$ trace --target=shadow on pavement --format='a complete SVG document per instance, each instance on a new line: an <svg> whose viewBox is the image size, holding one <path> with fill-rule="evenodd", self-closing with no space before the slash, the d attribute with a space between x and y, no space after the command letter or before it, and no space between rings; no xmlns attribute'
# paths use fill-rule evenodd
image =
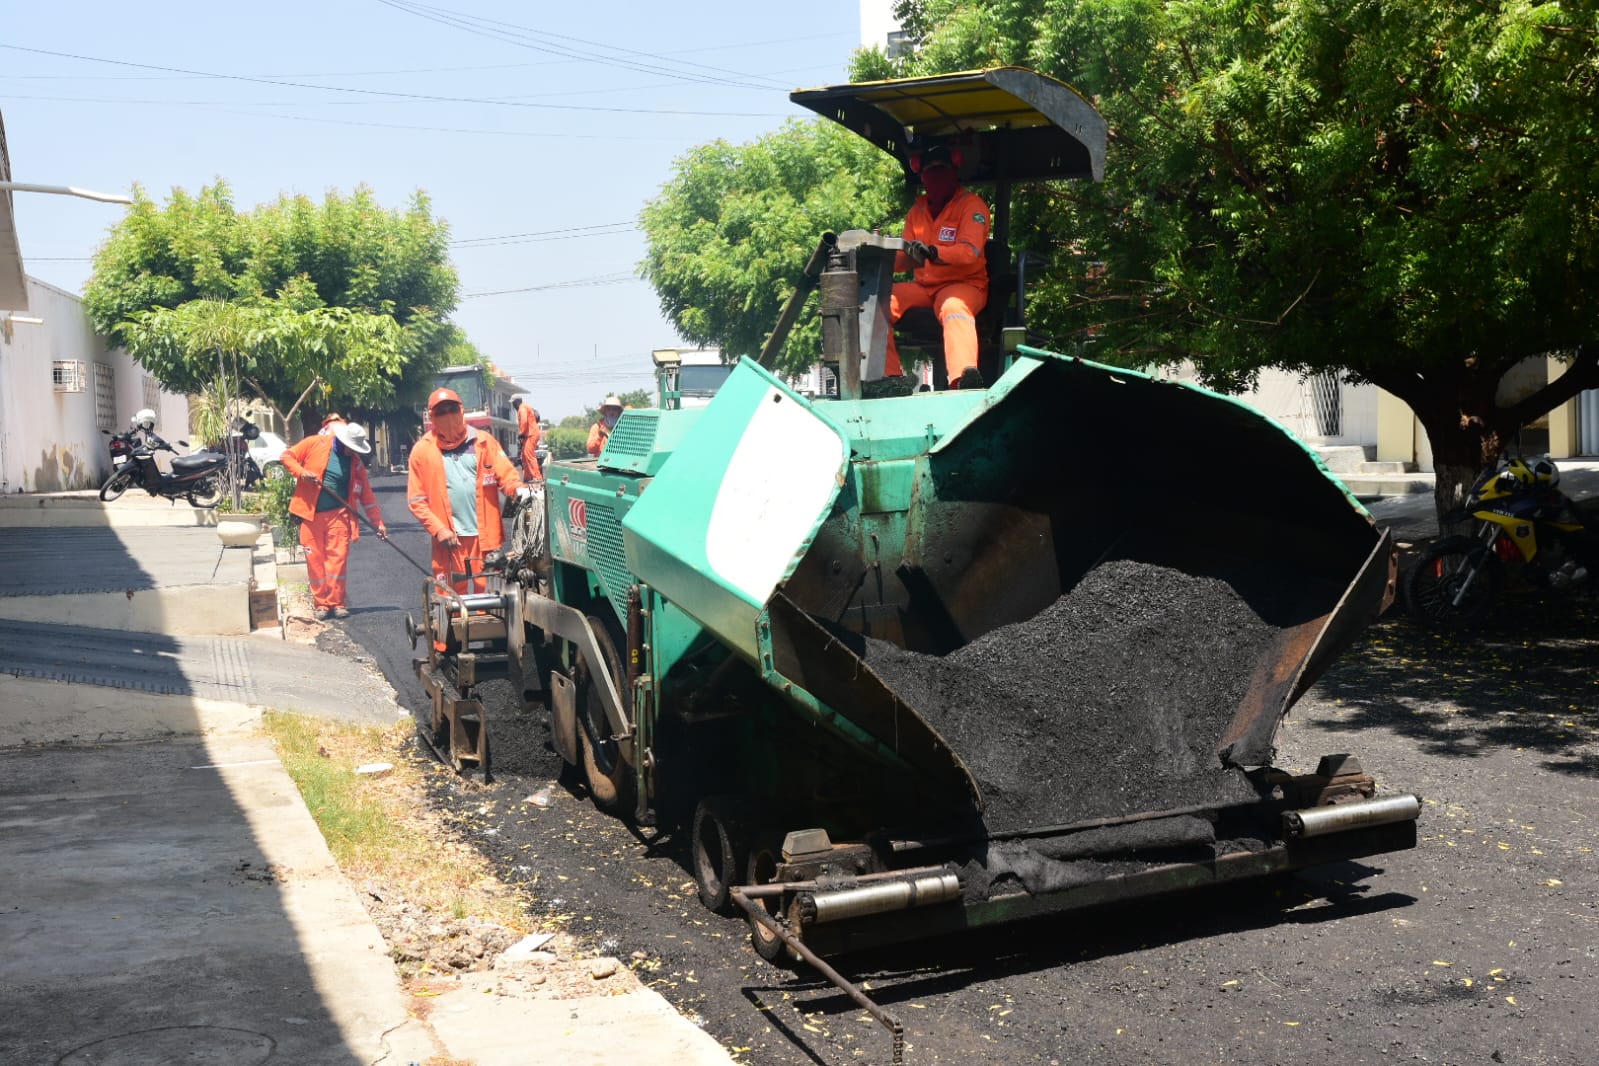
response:
<svg viewBox="0 0 1599 1066"><path fill-rule="evenodd" d="M1425 629L1394 609L1348 650L1316 685L1321 698L1340 704L1335 714L1314 718L1315 724L1332 732L1355 734L1376 727L1416 740L1428 754L1475 757L1503 747L1524 748L1550 756L1543 766L1559 772L1599 777L1599 755L1587 749L1599 736L1599 612L1591 593L1586 596L1506 597L1501 610L1480 627L1451 631Z"/></svg>

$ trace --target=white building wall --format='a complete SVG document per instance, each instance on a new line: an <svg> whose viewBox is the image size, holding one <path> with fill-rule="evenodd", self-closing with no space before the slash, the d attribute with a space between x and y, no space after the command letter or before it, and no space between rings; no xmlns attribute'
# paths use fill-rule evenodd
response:
<svg viewBox="0 0 1599 1066"><path fill-rule="evenodd" d="M1272 418L1305 443L1327 446L1375 446L1377 441L1379 389L1370 385L1338 384L1338 423L1336 433L1328 432L1324 414L1318 417L1313 380L1287 371L1268 369L1260 372L1254 387L1239 394L1237 398ZM1158 375L1178 380L1197 382L1197 374L1191 363L1157 370Z"/></svg>
<svg viewBox="0 0 1599 1066"><path fill-rule="evenodd" d="M866 48L877 47L887 49L889 33L896 30L900 27L892 12L894 0L860 0L860 19L861 45Z"/></svg>
<svg viewBox="0 0 1599 1066"><path fill-rule="evenodd" d="M114 384L113 428L124 429L135 411L146 405L146 375L125 352L110 349L92 330L75 295L28 277L29 317L43 319L43 324L11 322L0 332L0 492L48 492L98 487L110 473L109 451L96 417L95 363L109 366ZM149 388L158 403L159 431L171 441L188 436L188 399ZM75 360L84 363L84 391L57 393L52 379L55 360Z"/></svg>

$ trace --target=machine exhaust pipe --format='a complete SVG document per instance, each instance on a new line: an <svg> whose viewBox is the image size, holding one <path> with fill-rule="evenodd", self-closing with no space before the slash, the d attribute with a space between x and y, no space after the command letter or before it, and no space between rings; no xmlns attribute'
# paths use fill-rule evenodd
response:
<svg viewBox="0 0 1599 1066"><path fill-rule="evenodd" d="M958 878L954 873L944 872L826 892L817 893L801 905L813 914L816 923L840 921L863 916L936 904L960 898L961 890Z"/></svg>
<svg viewBox="0 0 1599 1066"><path fill-rule="evenodd" d="M1419 817L1420 802L1418 796L1407 794L1398 796L1370 799L1301 810L1288 811L1283 814L1283 829L1288 838L1310 838L1378 825L1415 820Z"/></svg>

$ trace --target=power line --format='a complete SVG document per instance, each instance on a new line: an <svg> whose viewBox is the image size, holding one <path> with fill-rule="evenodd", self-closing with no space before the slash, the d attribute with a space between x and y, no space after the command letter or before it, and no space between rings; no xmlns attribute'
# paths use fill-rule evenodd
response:
<svg viewBox="0 0 1599 1066"><path fill-rule="evenodd" d="M692 63L685 64L709 73L699 74L658 64L672 62L668 57L536 29L516 24L467 15L444 8L434 7L409 0L379 0L384 6L479 36L487 37L519 47L572 59L656 74L684 81L766 91L782 88L767 77L752 82L751 75ZM621 57L634 56L656 62L641 62ZM581 49L605 49L616 56Z"/></svg>
<svg viewBox="0 0 1599 1066"><path fill-rule="evenodd" d="M451 246L459 248L499 246L592 236L605 236L636 231L638 227L635 222L628 221L551 230L478 238L459 239L450 242Z"/></svg>
<svg viewBox="0 0 1599 1066"><path fill-rule="evenodd" d="M210 101L139 100L127 98L80 98L8 94L5 99L104 104L136 104L154 106L191 106L201 110L256 119L266 119L415 132L437 132L473 135L569 140L640 141L668 141L676 143L678 139L664 136L643 136L619 134L589 134L510 130L495 130L417 125L356 120L345 120L310 116L244 112L218 106ZM335 102L321 101L324 106Z"/></svg>
<svg viewBox="0 0 1599 1066"><path fill-rule="evenodd" d="M614 107L606 106L540 103L518 100L434 95L270 79L168 67L123 60L98 57L0 43L0 49L113 65L175 73L188 74L222 80L407 100L432 102L463 103L542 110L697 117L771 118L784 116L774 113L762 113Z"/></svg>
<svg viewBox="0 0 1599 1066"><path fill-rule="evenodd" d="M630 273L618 273L616 274L591 277L517 288L462 294L458 299L463 300L484 297L544 291L554 289L598 286L619 284L643 280Z"/></svg>
<svg viewBox="0 0 1599 1066"><path fill-rule="evenodd" d="M546 61L532 62L382 70L284 73L254 73L249 76L270 79L297 78L373 77L441 73L480 72L550 66ZM131 75L37 74L0 74L0 80L49 80L164 81L202 78L208 75ZM720 44L680 50L685 54L689 54L795 43L812 40L835 39L851 35L836 33L823 33L751 42ZM652 86L623 88L619 87L595 91L639 91ZM797 70L824 69L819 67L789 68L773 73L791 73ZM566 92L542 95L582 95L586 90L571 90Z"/></svg>

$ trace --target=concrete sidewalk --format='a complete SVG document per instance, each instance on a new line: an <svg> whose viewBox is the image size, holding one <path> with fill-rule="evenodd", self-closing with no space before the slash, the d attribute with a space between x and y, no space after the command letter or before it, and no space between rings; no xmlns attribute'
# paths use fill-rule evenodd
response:
<svg viewBox="0 0 1599 1066"><path fill-rule="evenodd" d="M111 592L82 586L86 545L96 545L144 582L99 604L157 598L176 589L230 613L253 579L249 549L221 549L213 530L193 528L189 508L167 509L168 528L90 518L82 528L57 524L63 512L93 515L89 505L37 506L25 502L8 507L0 528L6 588L0 589L0 815L0 1003L0 1063L72 1065L163 1062L292 1063L313 1066L426 1063L441 1058L484 1066L515 1066L539 1060L588 1065L663 1062L726 1066L728 1053L652 991L571 999L524 1000L485 994L474 985L428 1001L431 1010L414 1014L377 928L331 856L298 791L256 726L266 706L386 724L402 713L385 681L362 664L268 636L174 635L157 616L137 624L58 625L4 611ZM46 525L20 528L16 516L50 516Z"/></svg>

